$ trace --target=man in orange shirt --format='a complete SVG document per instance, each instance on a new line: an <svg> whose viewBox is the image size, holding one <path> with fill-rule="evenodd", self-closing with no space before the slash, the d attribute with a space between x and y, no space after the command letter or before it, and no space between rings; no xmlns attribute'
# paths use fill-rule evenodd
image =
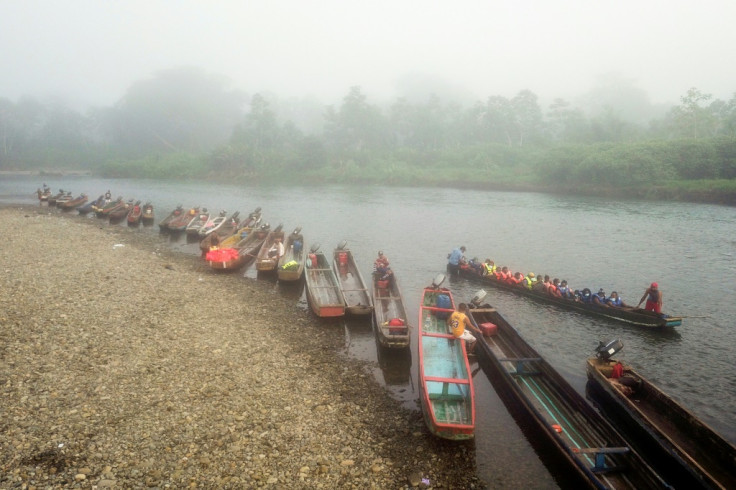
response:
<svg viewBox="0 0 736 490"><path fill-rule="evenodd" d="M461 339L465 341L467 345L467 349L468 354L472 354L474 350L476 342L476 338L466 329L467 328L482 336L482 332L473 325L467 315L467 305L461 302L458 306L458 311L453 312L448 319L447 322L452 332L453 336L457 339Z"/></svg>

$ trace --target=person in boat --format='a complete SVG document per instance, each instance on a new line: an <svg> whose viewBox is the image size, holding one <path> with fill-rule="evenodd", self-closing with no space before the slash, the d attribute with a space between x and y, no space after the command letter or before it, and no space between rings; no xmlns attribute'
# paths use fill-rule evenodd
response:
<svg viewBox="0 0 736 490"><path fill-rule="evenodd" d="M523 284L526 289L531 290L533 286L537 281L537 280L534 273L533 272L529 272L523 279Z"/></svg>
<svg viewBox="0 0 736 490"><path fill-rule="evenodd" d="M524 277L520 272L515 272L514 275L507 279L507 283L516 286L523 287L523 283Z"/></svg>
<svg viewBox="0 0 736 490"><path fill-rule="evenodd" d="M548 285L545 283L544 278L540 275L537 279L532 285L532 291L546 293Z"/></svg>
<svg viewBox="0 0 736 490"><path fill-rule="evenodd" d="M608 299L607 298L606 304L613 307L625 307L629 306L625 304L616 291L613 291Z"/></svg>
<svg viewBox="0 0 736 490"><path fill-rule="evenodd" d="M467 265L478 275L482 276L483 275L484 265L477 257L475 257L469 261Z"/></svg>
<svg viewBox="0 0 736 490"><path fill-rule="evenodd" d="M459 274L460 266L465 264L464 254L466 250L466 246L460 246L459 248L455 248L448 256L448 263L447 267L448 271L451 275L455 275Z"/></svg>
<svg viewBox="0 0 736 490"><path fill-rule="evenodd" d="M662 303L662 292L658 288L658 284L654 281L646 290L644 294L638 303L637 308L639 308L646 298L645 310L652 311L657 313L661 313Z"/></svg>
<svg viewBox="0 0 736 490"><path fill-rule="evenodd" d="M270 258L277 259L284 255L284 245L281 238L277 237L268 252L268 257Z"/></svg>
<svg viewBox="0 0 736 490"><path fill-rule="evenodd" d="M494 261L488 258L484 261L483 268L484 268L483 273L484 277L486 275L495 274L496 270L496 266Z"/></svg>
<svg viewBox="0 0 736 490"><path fill-rule="evenodd" d="M296 239L292 241L292 246L294 257L299 257L303 248L303 243L301 239Z"/></svg>
<svg viewBox="0 0 736 490"><path fill-rule="evenodd" d="M562 295L560 291L560 281L558 278L554 278L552 281L550 286L549 286L547 291L549 295L556 297L562 297Z"/></svg>
<svg viewBox="0 0 736 490"><path fill-rule="evenodd" d="M476 337L467 330L471 330L480 336L482 333L471 322L467 315L468 307L466 303L460 303L457 310L450 315L447 320L448 327L450 328L453 336L457 339L461 339L465 341L468 354L472 354L476 344Z"/></svg>
<svg viewBox="0 0 736 490"><path fill-rule="evenodd" d="M590 289L588 288L584 288L580 293L579 297L581 302L588 304L592 303L592 293Z"/></svg>
<svg viewBox="0 0 736 490"><path fill-rule="evenodd" d="M574 296L568 285L567 281L563 279L557 289L561 297L565 298L570 299Z"/></svg>
<svg viewBox="0 0 736 490"><path fill-rule="evenodd" d="M379 251L378 256L374 262L374 271L378 272L381 268L386 269L389 267L389 261L388 259L383 252L384 251Z"/></svg>
<svg viewBox="0 0 736 490"><path fill-rule="evenodd" d="M506 282L507 278L510 277L510 272L507 266L500 267L502 268L496 270L495 275L496 279L500 282Z"/></svg>
<svg viewBox="0 0 736 490"><path fill-rule="evenodd" d="M594 304L601 306L605 306L607 298L606 298L604 290L601 287L598 292L594 295L591 296L591 303Z"/></svg>

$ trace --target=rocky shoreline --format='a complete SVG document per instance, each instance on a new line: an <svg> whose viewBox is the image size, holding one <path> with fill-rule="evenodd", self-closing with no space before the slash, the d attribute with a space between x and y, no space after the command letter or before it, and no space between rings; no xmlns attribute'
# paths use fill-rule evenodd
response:
<svg viewBox="0 0 736 490"><path fill-rule="evenodd" d="M361 363L344 355L341 335L334 335L335 324L325 324L260 282L211 271L196 257L170 251L156 236L59 213L44 207L0 208L0 217L7 231L0 247L0 295L4 300L0 324L0 488L414 488L481 488L485 485L475 476L473 444L455 444L435 439L428 432L418 411L406 410L372 379Z"/></svg>

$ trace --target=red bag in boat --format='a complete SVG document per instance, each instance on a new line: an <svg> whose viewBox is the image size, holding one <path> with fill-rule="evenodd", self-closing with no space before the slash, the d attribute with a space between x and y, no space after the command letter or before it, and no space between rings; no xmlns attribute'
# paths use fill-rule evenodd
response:
<svg viewBox="0 0 736 490"><path fill-rule="evenodd" d="M205 258L207 261L220 262L225 262L234 259L238 257L238 253L237 249L231 248L225 248L223 249L218 249L212 250L207 253Z"/></svg>
<svg viewBox="0 0 736 490"><path fill-rule="evenodd" d="M393 335L402 334L406 333L406 329L405 322L401 319L397 318L393 318L388 321L389 330L389 334Z"/></svg>
<svg viewBox="0 0 736 490"><path fill-rule="evenodd" d="M621 378L623 375L623 365L619 362L617 362L613 367L611 375L611 378L616 379Z"/></svg>

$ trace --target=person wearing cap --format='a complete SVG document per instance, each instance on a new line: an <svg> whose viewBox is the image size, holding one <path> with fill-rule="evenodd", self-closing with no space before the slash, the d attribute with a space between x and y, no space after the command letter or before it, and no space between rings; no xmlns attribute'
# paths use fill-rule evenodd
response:
<svg viewBox="0 0 736 490"><path fill-rule="evenodd" d="M448 263L447 267L448 271L451 275L455 275L459 274L459 269L461 264L464 263L464 255L463 255L466 250L465 246L460 246L459 248L455 248L448 256Z"/></svg>
<svg viewBox="0 0 736 490"><path fill-rule="evenodd" d="M645 310L652 311L657 313L661 313L662 303L662 292L658 289L658 285L655 281L650 286L645 292L639 302L636 308L639 308L646 298Z"/></svg>
<svg viewBox="0 0 736 490"><path fill-rule="evenodd" d="M533 286L537 281L535 278L535 274L533 272L529 272L525 278L523 280L523 284L527 289L531 290Z"/></svg>

